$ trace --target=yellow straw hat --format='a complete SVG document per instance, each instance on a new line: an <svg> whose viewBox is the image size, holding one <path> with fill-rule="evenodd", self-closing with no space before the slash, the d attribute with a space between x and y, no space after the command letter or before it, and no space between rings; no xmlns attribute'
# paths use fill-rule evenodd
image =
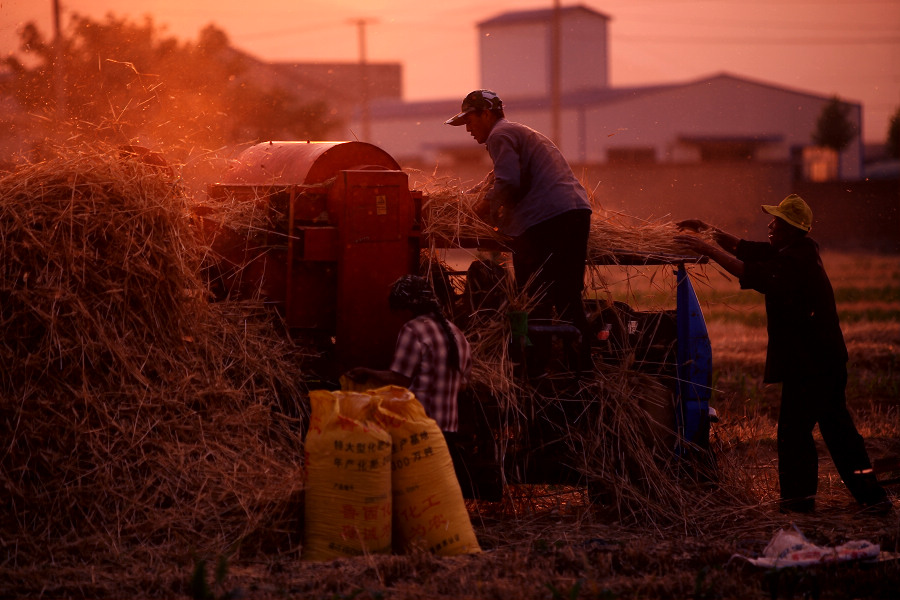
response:
<svg viewBox="0 0 900 600"><path fill-rule="evenodd" d="M782 219L791 225L806 232L810 231L813 217L811 209L799 195L795 194L790 194L776 206L772 205L762 205L762 210L767 213Z"/></svg>

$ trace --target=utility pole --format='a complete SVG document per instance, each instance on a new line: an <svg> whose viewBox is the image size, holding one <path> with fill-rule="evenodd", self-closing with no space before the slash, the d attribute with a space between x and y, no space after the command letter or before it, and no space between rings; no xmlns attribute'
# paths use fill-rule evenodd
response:
<svg viewBox="0 0 900 600"><path fill-rule="evenodd" d="M362 141L371 142L370 88L370 84L368 70L367 58L366 25L370 23L375 23L376 19L368 19L363 18L351 20L350 23L358 26L359 64L361 109Z"/></svg>
<svg viewBox="0 0 900 600"><path fill-rule="evenodd" d="M56 103L56 115L57 125L60 126L66 117L66 100L63 39L61 27L61 9L59 0L53 0L54 34L54 53L53 76L53 86Z"/></svg>
<svg viewBox="0 0 900 600"><path fill-rule="evenodd" d="M552 134L553 142L561 148L561 125L560 121L561 103L561 13L560 0L554 0L551 31L551 92Z"/></svg>

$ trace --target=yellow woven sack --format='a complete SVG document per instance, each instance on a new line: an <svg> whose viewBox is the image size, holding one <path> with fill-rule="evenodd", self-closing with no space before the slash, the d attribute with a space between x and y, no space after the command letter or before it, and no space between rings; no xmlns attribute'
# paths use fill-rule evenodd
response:
<svg viewBox="0 0 900 600"><path fill-rule="evenodd" d="M366 381L361 382L357 382L342 374L339 379L340 386L342 391L363 392L373 389L373 386L368 384Z"/></svg>
<svg viewBox="0 0 900 600"><path fill-rule="evenodd" d="M372 397L367 394L318 390L310 392L311 420L305 443L305 471L304 545L302 555L305 560L322 560L373 553L391 553L392 546L391 436L369 418L373 410Z"/></svg>
<svg viewBox="0 0 900 600"><path fill-rule="evenodd" d="M392 436L393 541L396 551L405 552L416 546L440 555L476 553L481 551L471 523L443 434L435 421L427 416L422 405L408 389L389 385L369 392L377 399L374 419Z"/></svg>

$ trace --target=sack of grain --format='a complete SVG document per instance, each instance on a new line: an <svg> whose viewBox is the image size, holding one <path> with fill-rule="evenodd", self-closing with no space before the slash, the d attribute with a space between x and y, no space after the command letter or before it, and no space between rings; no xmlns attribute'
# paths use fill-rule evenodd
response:
<svg viewBox="0 0 900 600"><path fill-rule="evenodd" d="M369 391L376 398L374 419L392 438L393 539L395 551L406 552L413 548L420 548L441 555L476 553L481 551L468 514L446 442L436 422L427 416L422 405L408 389L392 386Z"/></svg>
<svg viewBox="0 0 900 600"><path fill-rule="evenodd" d="M319 390L310 392L311 420L305 443L305 471L304 543L302 555L305 560L321 560L375 553L390 553L392 548L391 435L370 419L373 409L371 395L352 392L332 392Z"/></svg>

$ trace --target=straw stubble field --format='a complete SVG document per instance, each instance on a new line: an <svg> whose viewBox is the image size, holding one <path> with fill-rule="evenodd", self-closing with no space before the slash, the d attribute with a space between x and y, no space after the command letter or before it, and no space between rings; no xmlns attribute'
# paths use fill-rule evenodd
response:
<svg viewBox="0 0 900 600"><path fill-rule="evenodd" d="M0 477L5 497L0 526L0 597L329 598L634 598L896 597L900 582L897 560L773 572L750 566L734 554L757 555L779 529L795 524L815 543L832 546L855 538L880 543L885 556L900 551L898 512L882 516L859 514L821 447L819 505L814 516L781 515L773 508L777 495L774 452L778 389L761 384L765 339L762 300L708 266L692 269L709 325L716 367L713 404L721 416L711 436L718 466L716 483L689 477L646 447L639 380L601 363L586 387L603 409L582 467L607 490L606 503L592 503L583 489L543 485L509 487L501 502L467 502L483 553L441 558L422 551L406 555L371 555L320 563L302 562L302 425L306 394L315 377L307 368L311 352L288 341L277 320L253 302L211 302L199 272L207 257L190 228L190 201L171 174L119 153L90 149L25 167L0 178L0 241L3 253L0 305L6 335L0 345L0 412L4 428ZM899 456L900 258L893 256L826 254L851 355L848 401L873 458ZM670 305L673 293L665 275L633 271L627 282L607 273L599 291L646 309ZM477 372L498 395L517 395L492 322L467 332L479 343ZM666 252L671 225L616 226L613 216L595 224L608 244ZM622 451L641 459L627 474L616 468Z"/></svg>

